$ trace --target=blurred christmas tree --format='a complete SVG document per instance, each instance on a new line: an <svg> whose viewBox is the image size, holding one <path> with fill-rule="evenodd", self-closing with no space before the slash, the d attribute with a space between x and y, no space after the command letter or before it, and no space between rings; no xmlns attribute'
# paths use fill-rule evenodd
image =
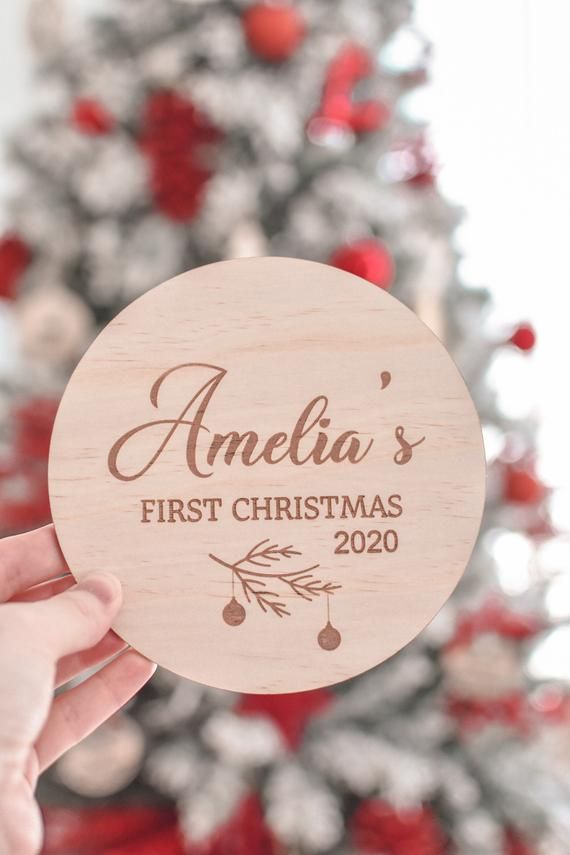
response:
<svg viewBox="0 0 570 855"><path fill-rule="evenodd" d="M241 0L115 0L107 16L90 23L86 31L66 33L62 0L35 0L31 25L40 63L37 85L41 113L15 136L12 154L21 174L21 188L10 209L12 228L0 241L0 293L16 347L2 373L2 454L0 458L0 517L5 534L47 521L46 462L53 416L68 374L100 326L143 291L192 266L239 255L287 255L324 261L359 274L413 307L446 339L470 386L483 422L489 463L489 499L482 534L464 582L452 601L416 642L383 666L334 689L296 695L239 697L183 681L163 671L132 705L63 758L42 785L48 819L46 852L182 853L176 815L192 852L207 855L253 853L375 852L395 855L567 854L570 836L569 709L563 686L533 681L529 660L547 631L544 583L535 558L556 542L547 517L547 492L534 471L533 421L509 419L495 390L501 359L523 362L535 339L529 325L507 330L496 323L487 292L464 289L457 278L452 236L458 217L437 192L434 164L423 127L406 118L405 95L426 80L427 46L413 29L407 0L300 0L294 3Z"/></svg>

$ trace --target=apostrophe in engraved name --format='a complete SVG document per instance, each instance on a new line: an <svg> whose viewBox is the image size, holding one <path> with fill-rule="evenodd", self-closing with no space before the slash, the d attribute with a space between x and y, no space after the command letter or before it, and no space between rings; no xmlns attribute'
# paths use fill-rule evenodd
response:
<svg viewBox="0 0 570 855"><path fill-rule="evenodd" d="M213 554L209 554L209 558L231 572L232 591L230 600L223 609L222 616L225 623L231 626L241 625L246 617L246 608L236 599L236 586L239 587L248 604L256 602L264 613L272 613L279 617L290 616L289 609L283 598L284 593L290 594L310 602L322 595L326 595L327 609L327 625L318 635L318 642L322 649L332 650L339 646L341 639L340 633L330 623L330 612L329 597L343 586L316 578L315 572L320 565L316 564L293 571L282 570L278 568L272 569L272 565L303 554L291 546L280 547L266 539L252 547L245 556L234 562L229 562Z"/></svg>
<svg viewBox="0 0 570 855"><path fill-rule="evenodd" d="M404 427L400 425L395 428L395 436L398 441L400 448L394 455L393 459L396 464L401 465L405 465L412 459L413 453L413 449L425 441L425 436L414 442L409 442L404 436Z"/></svg>
<svg viewBox="0 0 570 855"><path fill-rule="evenodd" d="M391 381L391 373L387 371L382 371L380 375L381 389L382 390L386 389L389 385Z"/></svg>

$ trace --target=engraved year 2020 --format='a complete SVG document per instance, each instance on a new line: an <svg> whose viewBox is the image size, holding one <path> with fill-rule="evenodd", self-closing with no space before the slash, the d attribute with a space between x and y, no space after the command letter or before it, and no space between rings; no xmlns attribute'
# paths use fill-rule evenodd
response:
<svg viewBox="0 0 570 855"><path fill-rule="evenodd" d="M399 541L397 532L393 529L389 529L382 531L376 529L372 529L365 532L361 530L357 530L350 532L342 530L335 532L333 540L338 541L334 550L334 554L348 554L352 553L356 554L369 553L375 554L395 552L398 548Z"/></svg>

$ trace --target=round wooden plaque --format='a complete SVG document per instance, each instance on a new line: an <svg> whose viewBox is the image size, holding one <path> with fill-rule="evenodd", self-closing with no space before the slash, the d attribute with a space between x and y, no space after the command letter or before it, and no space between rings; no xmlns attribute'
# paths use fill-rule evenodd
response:
<svg viewBox="0 0 570 855"><path fill-rule="evenodd" d="M344 680L378 664L409 642L431 619L450 594L465 568L478 531L484 500L485 466L479 421L461 375L441 343L407 307L367 281L328 266L284 258L256 258L218 263L190 271L148 292L125 309L102 331L74 371L60 406L52 439L49 474L51 506L60 544L75 577L105 568L123 582L125 600L114 628L130 644L152 660L195 681L236 691L272 693L306 690Z"/></svg>

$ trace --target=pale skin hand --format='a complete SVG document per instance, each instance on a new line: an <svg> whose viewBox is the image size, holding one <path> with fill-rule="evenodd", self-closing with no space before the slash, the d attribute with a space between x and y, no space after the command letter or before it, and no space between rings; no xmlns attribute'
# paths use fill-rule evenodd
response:
<svg viewBox="0 0 570 855"><path fill-rule="evenodd" d="M156 667L132 649L109 629L121 605L122 598L120 582L108 573L95 573L76 585L65 564L51 525L32 532L0 540L0 855L38 855L42 840L42 823L34 792L39 774L69 748L86 736L130 699L152 675ZM80 684L54 697L54 689L111 657L116 657Z"/></svg>

